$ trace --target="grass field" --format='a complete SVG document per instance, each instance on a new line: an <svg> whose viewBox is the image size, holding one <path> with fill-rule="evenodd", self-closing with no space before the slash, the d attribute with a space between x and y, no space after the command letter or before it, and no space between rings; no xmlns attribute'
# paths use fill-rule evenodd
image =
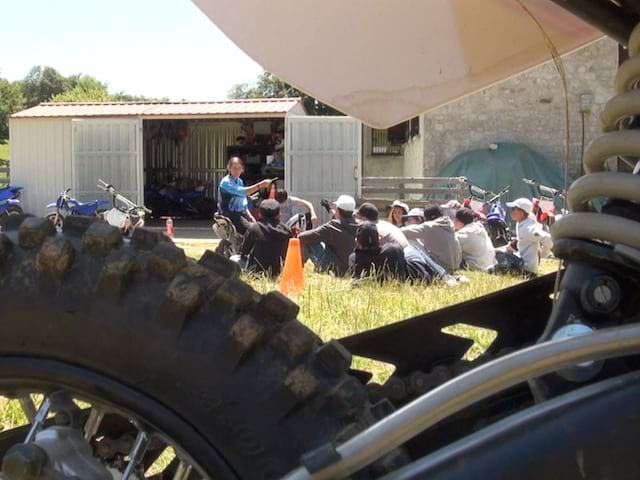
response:
<svg viewBox="0 0 640 480"><path fill-rule="evenodd" d="M325 340L342 337L388 324L481 296L517 284L522 279L506 276L497 276L474 272L465 273L471 282L454 287L440 285L426 286L412 286L407 284L391 283L381 286L376 283L364 284L354 288L349 280L314 273L311 265L307 264L305 271L306 283L304 291L293 299L301 306L299 319ZM482 352L495 339L494 332L462 325L451 327L447 332L472 339L476 342L466 356L473 357ZM17 401L11 401L0 397L0 430L26 423ZM372 372L376 381L384 381L392 372L391 366L361 358L354 358L354 367ZM254 276L244 276L246 280L259 292L265 293L278 288L277 282ZM210 245L179 243L188 255L197 260ZM544 261L542 267L544 273L557 269L557 261Z"/></svg>
<svg viewBox="0 0 640 480"><path fill-rule="evenodd" d="M0 167L6 166L5 165L5 163L9 161L10 147L8 143L0 143ZM5 183L5 179L6 177L5 173L0 173L0 184L1 184Z"/></svg>
<svg viewBox="0 0 640 480"><path fill-rule="evenodd" d="M305 269L306 286L303 292L294 299L301 307L299 319L326 341L385 325L491 293L519 283L523 279L509 276L499 276L476 272L465 273L471 282L453 287L443 285L421 286L390 282L383 287L374 282L354 288L350 280L314 273L310 262ZM495 338L494 332L461 325L451 328L449 332L472 339L476 342L468 354L469 358L475 356L485 349ZM355 367L373 372L376 380L384 380L392 371L389 366L365 359L355 358ZM246 276L246 280L261 293L277 289L277 283L261 277ZM180 243L190 257L199 258L208 246L201 244ZM557 269L557 261L547 260L542 263L541 272L546 273Z"/></svg>
<svg viewBox="0 0 640 480"><path fill-rule="evenodd" d="M9 161L10 149L10 145L7 143L0 143L0 163L2 163L2 161Z"/></svg>

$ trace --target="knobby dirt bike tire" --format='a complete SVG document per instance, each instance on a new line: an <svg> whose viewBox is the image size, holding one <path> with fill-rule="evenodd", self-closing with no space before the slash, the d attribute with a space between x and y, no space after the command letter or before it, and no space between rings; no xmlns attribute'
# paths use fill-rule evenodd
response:
<svg viewBox="0 0 640 480"><path fill-rule="evenodd" d="M51 362L112 381L172 413L171 435L212 478L237 478L277 478L300 464L301 455L332 442L342 442L390 412L388 401L370 405L365 385L348 373L352 356L335 340L324 344L313 332L296 320L298 306L277 292L261 294L239 279L238 265L210 251L197 262L190 259L162 233L136 228L130 241L124 241L120 230L92 217L69 216L64 223L64 232L56 232L49 219L14 215L0 224L0 376L17 358ZM399 450L360 474L364 479L381 474L407 461ZM102 396L109 396L108 388L98 384L91 387ZM228 466L227 473L215 468L214 456Z"/></svg>

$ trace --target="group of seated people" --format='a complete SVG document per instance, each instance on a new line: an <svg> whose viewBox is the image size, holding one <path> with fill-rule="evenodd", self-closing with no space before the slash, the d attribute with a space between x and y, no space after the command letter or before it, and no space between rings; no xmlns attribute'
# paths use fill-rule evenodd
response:
<svg viewBox="0 0 640 480"><path fill-rule="evenodd" d="M380 219L379 210L373 203L365 202L357 208L355 199L348 195L340 195L332 205L332 219L320 226L312 204L281 191L274 199L265 199L259 205L258 221L237 223L244 228L244 237L241 250L242 263L247 269L275 277L279 275L285 258L290 238L297 235L301 245L304 261L311 260L318 271L357 278L372 277L382 281L390 279L423 283L429 283L437 280L455 284L460 278L454 275L461 269L494 272L500 256L512 256L519 259L525 275L532 277L537 274L540 256L544 256L551 250L551 239L532 215L532 202L524 197L510 203L512 219L517 223L516 242L502 249L495 249L483 224L475 218L474 212L467 208L444 209L435 204L424 209L411 209L399 200L393 203L388 220ZM307 210L313 226L309 231L294 231L285 225L294 208Z"/></svg>

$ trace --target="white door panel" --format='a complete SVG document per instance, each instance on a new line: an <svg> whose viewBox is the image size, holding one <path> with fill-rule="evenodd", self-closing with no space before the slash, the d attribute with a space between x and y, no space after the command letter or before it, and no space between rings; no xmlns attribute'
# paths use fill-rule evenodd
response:
<svg viewBox="0 0 640 480"><path fill-rule="evenodd" d="M358 197L360 190L361 140L362 127L360 122L350 117L331 117L293 116L287 118L287 132L285 172L287 189L291 194L312 201L323 221L327 219L320 206L320 201L323 197L334 201L340 194L347 194Z"/></svg>
<svg viewBox="0 0 640 480"><path fill-rule="evenodd" d="M142 203L141 148L141 125L139 119L130 119L106 118L105 119L73 120L73 195L80 200L85 201L106 196L103 192L96 188L97 179L101 179L111 184L125 196L135 203Z"/></svg>

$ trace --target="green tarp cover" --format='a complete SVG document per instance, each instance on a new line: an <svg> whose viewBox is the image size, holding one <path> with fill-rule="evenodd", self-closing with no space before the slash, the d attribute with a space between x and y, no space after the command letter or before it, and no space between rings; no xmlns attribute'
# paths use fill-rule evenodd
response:
<svg viewBox="0 0 640 480"><path fill-rule="evenodd" d="M509 201L520 197L531 198L537 195L533 187L523 183L521 178L529 178L547 186L559 189L564 188L563 172L560 167L526 145L509 143L500 143L497 150L493 151L488 148L470 151L460 154L439 172L438 176L449 177L463 176L468 178L473 184L496 193L511 184L511 191L502 199Z"/></svg>

